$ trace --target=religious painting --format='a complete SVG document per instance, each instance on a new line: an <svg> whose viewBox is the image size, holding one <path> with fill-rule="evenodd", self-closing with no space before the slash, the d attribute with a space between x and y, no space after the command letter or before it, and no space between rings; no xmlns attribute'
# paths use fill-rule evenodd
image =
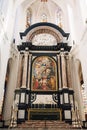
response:
<svg viewBox="0 0 87 130"><path fill-rule="evenodd" d="M40 90L45 91L51 91L55 90L53 91L57 90L57 79L56 81L57 77L57 75L56 71L57 73L56 67L56 63L54 59L50 57L46 56L39 56L41 57L37 57L34 61L32 67L32 84L31 88L34 92L34 90L37 91L42 91Z"/></svg>

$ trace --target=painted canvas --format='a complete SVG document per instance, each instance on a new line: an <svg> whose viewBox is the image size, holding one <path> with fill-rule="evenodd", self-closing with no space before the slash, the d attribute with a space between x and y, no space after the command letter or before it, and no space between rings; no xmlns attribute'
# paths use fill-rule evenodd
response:
<svg viewBox="0 0 87 130"><path fill-rule="evenodd" d="M56 74L57 76L56 71L56 64L55 60L50 57L46 56L41 56L39 57L38 57L34 60L32 70L32 90L37 90L35 91L40 90L41 92L41 90L45 91L56 90L57 86L57 83L56 78L57 78Z"/></svg>

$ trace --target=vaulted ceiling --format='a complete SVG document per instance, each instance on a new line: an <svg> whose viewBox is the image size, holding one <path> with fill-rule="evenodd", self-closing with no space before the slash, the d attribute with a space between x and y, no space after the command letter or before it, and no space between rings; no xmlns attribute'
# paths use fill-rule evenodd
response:
<svg viewBox="0 0 87 130"><path fill-rule="evenodd" d="M79 26L81 30L83 29L82 16L80 8L80 0L47 0L47 2L41 2L41 0L15 0L16 10L17 10L16 17L15 31L17 35L18 35L21 30L23 32L26 28L26 11L29 7L31 9L32 13L32 23L30 24L34 24L40 22L41 22L41 16L42 14L46 14L47 16L47 22L53 23L57 25L58 25L57 20L56 14L58 10L61 10L62 14L62 25L63 25L62 27L65 32L69 32L71 35L71 40L73 40L73 39L78 41L78 36L81 36L82 34L80 30L79 32Z"/></svg>

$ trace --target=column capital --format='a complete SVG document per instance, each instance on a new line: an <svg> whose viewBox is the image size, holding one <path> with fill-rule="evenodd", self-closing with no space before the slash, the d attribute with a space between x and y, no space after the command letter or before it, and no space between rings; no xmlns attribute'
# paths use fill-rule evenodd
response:
<svg viewBox="0 0 87 130"><path fill-rule="evenodd" d="M29 51L29 48L27 47L25 47L25 51Z"/></svg>
<svg viewBox="0 0 87 130"><path fill-rule="evenodd" d="M60 48L60 52L64 52L64 48Z"/></svg>
<svg viewBox="0 0 87 130"><path fill-rule="evenodd" d="M57 50L57 55L61 54L60 53L60 49L58 52Z"/></svg>
<svg viewBox="0 0 87 130"><path fill-rule="evenodd" d="M61 48L60 51L60 55L63 56L65 55L64 48Z"/></svg>
<svg viewBox="0 0 87 130"><path fill-rule="evenodd" d="M24 51L20 51L20 54L24 54Z"/></svg>
<svg viewBox="0 0 87 130"><path fill-rule="evenodd" d="M24 55L25 57L28 56L29 52L27 51L25 51Z"/></svg>
<svg viewBox="0 0 87 130"><path fill-rule="evenodd" d="M65 55L69 55L69 52L67 51L65 51Z"/></svg>

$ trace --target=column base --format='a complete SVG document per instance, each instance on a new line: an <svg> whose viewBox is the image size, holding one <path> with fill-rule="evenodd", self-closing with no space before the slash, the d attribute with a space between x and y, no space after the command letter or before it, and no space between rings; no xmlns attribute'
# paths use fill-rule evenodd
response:
<svg viewBox="0 0 87 130"><path fill-rule="evenodd" d="M27 114L27 110L29 102L29 90L27 88L23 88L21 87L20 89L16 89L15 92L15 100L17 100L18 106L17 119L17 123L20 123L25 121L27 117L26 114Z"/></svg>
<svg viewBox="0 0 87 130"><path fill-rule="evenodd" d="M63 119L64 121L71 122L72 120L72 111L71 110L72 106L71 102L75 103L74 102L74 97L73 99L74 95L74 91L69 89L70 88L65 87L67 88L63 88L59 90L59 95L60 99L59 103L60 101L60 108L62 108L63 112L62 110ZM73 101L72 102L72 100L73 100Z"/></svg>

